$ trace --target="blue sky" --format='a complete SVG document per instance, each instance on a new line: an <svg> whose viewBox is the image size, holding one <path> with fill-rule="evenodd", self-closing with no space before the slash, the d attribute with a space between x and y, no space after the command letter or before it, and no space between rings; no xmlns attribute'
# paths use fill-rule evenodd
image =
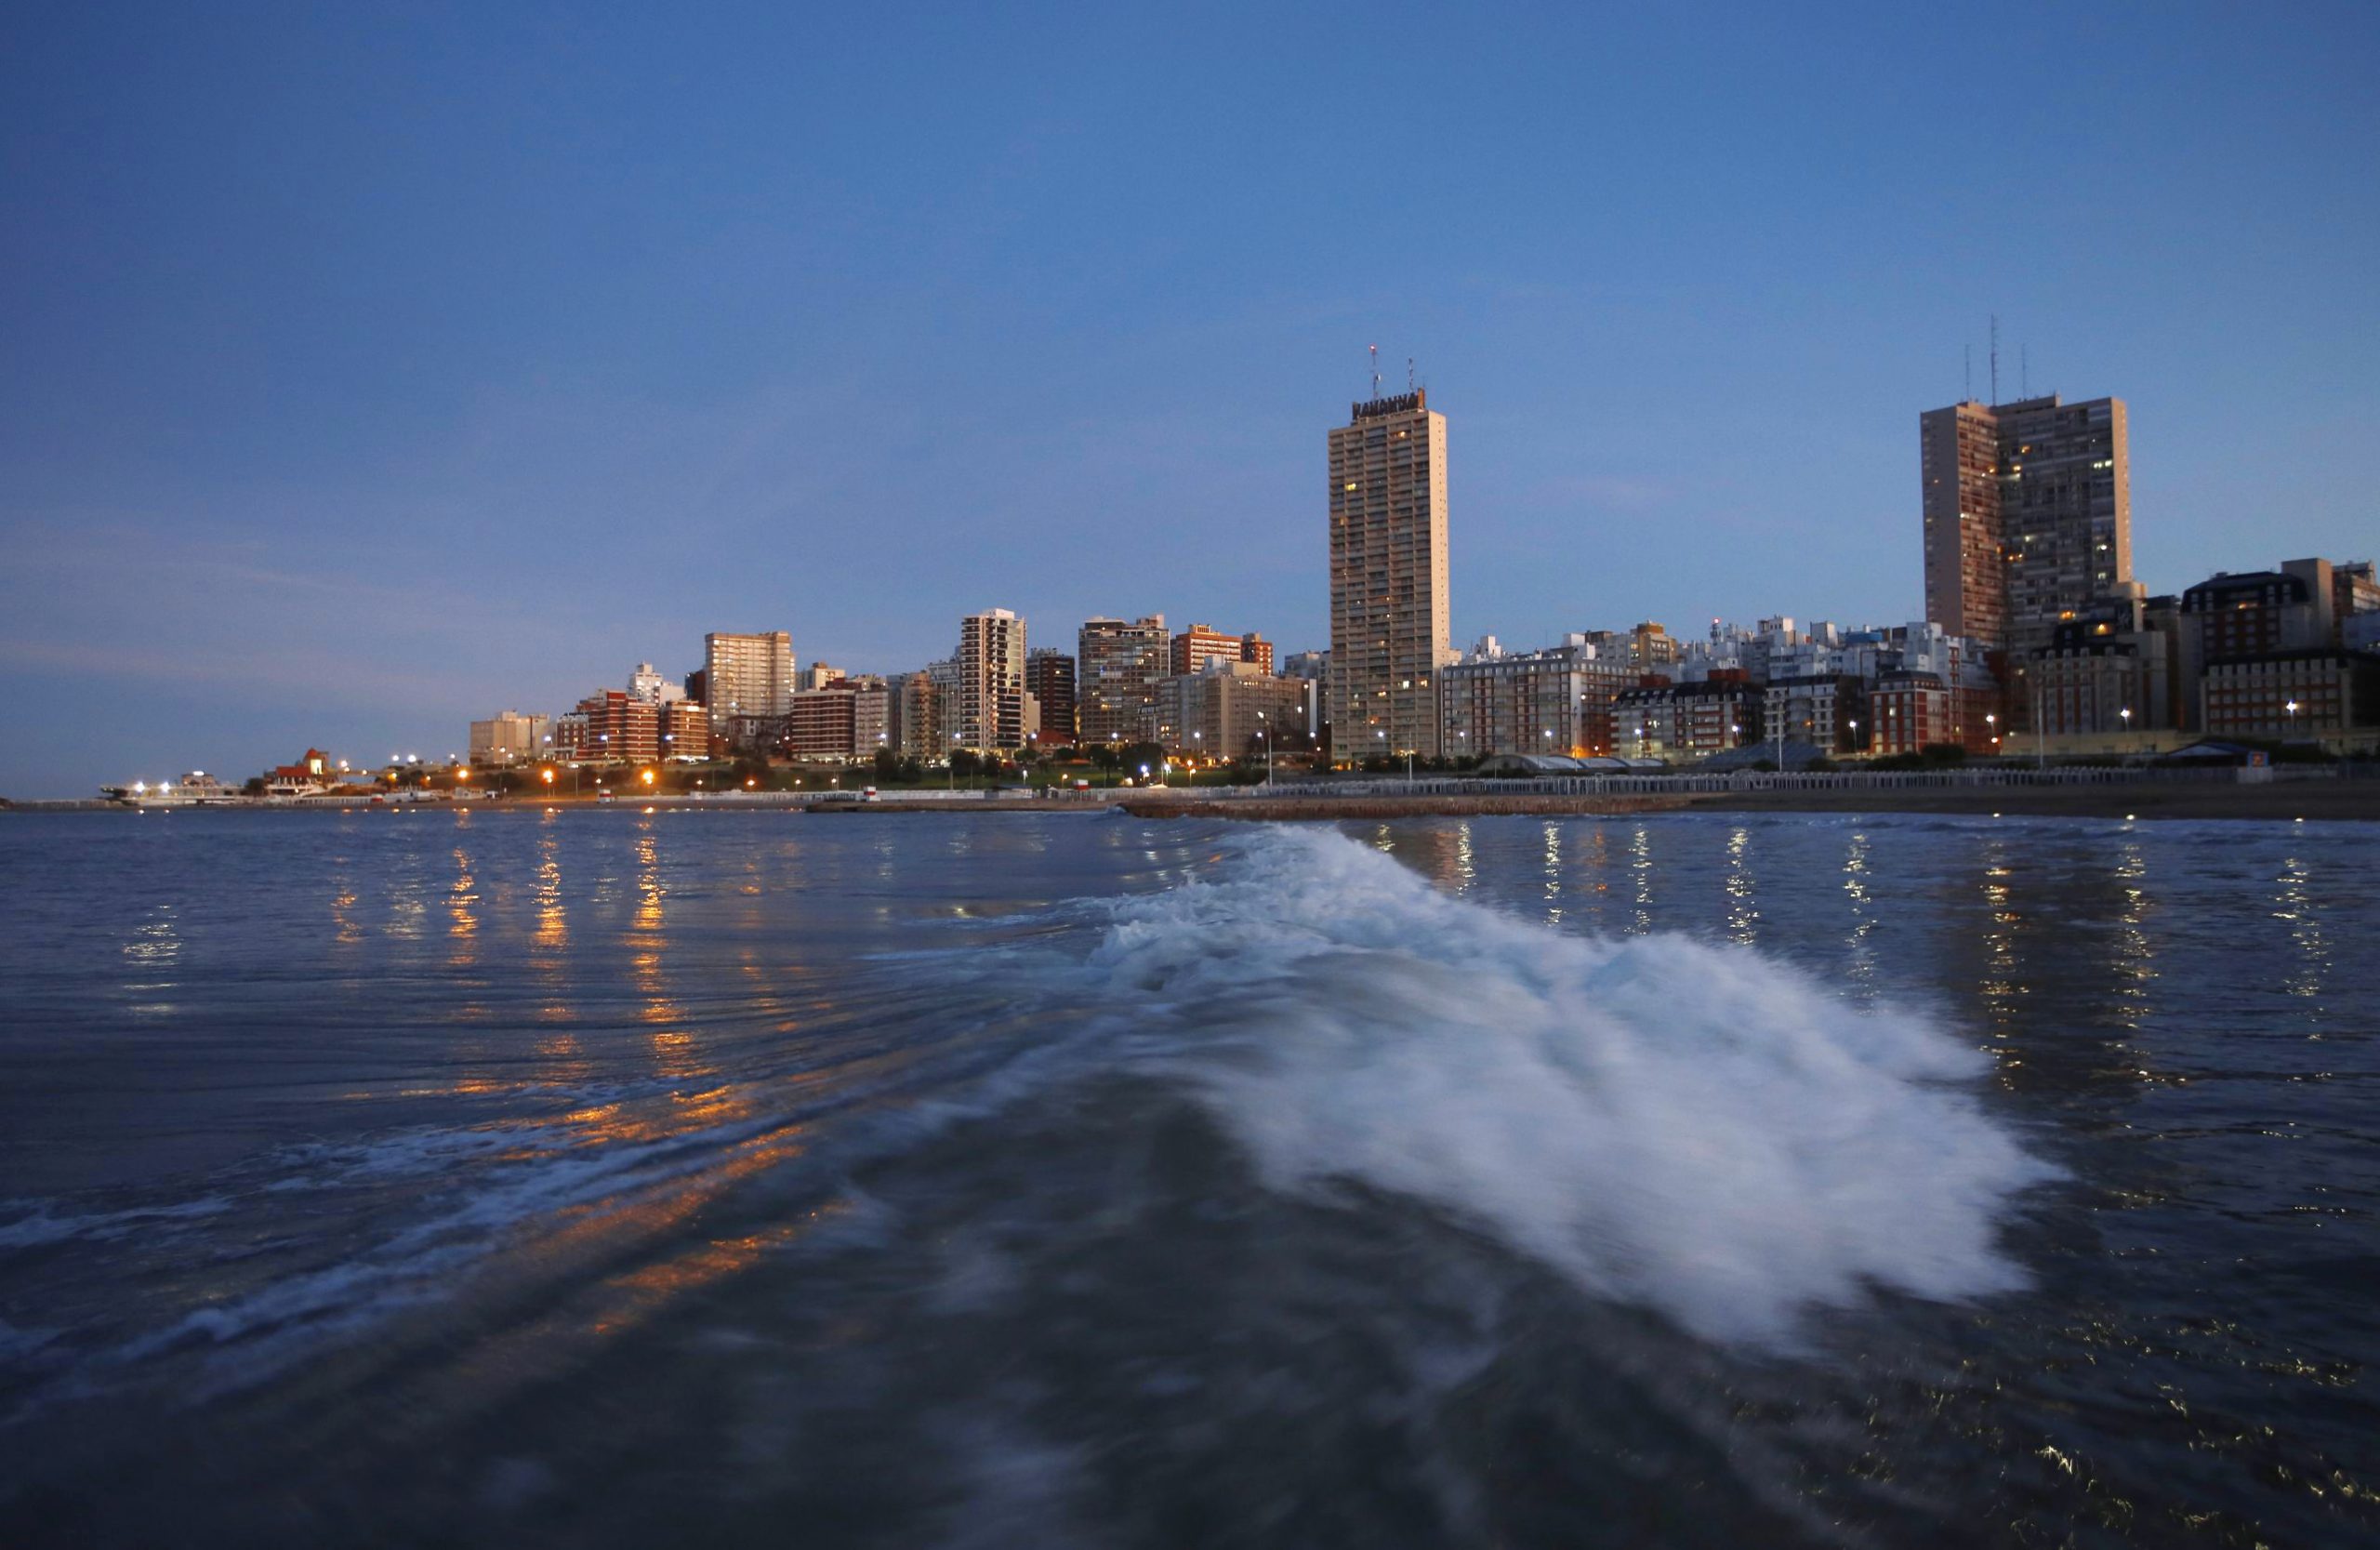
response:
<svg viewBox="0 0 2380 1550"><path fill-rule="evenodd" d="M63 5L25 0L0 15L0 658L18 695L0 741L0 794L81 794L105 778L260 768L313 743L362 759L460 749L471 716L562 708L647 659L684 671L707 629L790 629L802 659L896 671L949 651L964 610L1015 607L1039 643L1069 643L1083 616L1160 611L1306 647L1326 643L1324 432L1367 388L1366 346L1400 385L1409 355L1449 421L1453 629L1539 644L1567 629L1777 614L1883 623L1920 611L1915 416L1961 395L1966 346L1982 392L1987 316L2002 318L2002 382L2131 403L2136 570L2157 590L2307 552L2359 559L2380 550L2380 7L2116 6L1978 13L1911 7L1120 7Z"/></svg>

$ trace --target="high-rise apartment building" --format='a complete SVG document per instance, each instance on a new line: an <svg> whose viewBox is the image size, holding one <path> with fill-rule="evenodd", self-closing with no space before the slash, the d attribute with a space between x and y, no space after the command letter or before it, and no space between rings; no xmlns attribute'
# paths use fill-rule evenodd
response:
<svg viewBox="0 0 2380 1550"><path fill-rule="evenodd" d="M2128 431L2124 401L2109 397L2070 404L2055 394L1994 405L1967 402L1920 415L1926 616L1951 635L1977 638L1997 648L2026 654L2048 645L2056 626L2131 580Z"/></svg>
<svg viewBox="0 0 2380 1550"><path fill-rule="evenodd" d="M1205 624L1193 624L1188 630L1172 636L1170 668L1173 676L1201 672L1210 661L1244 662L1255 665L1265 675L1273 672L1273 644L1255 632L1238 636L1219 631Z"/></svg>
<svg viewBox="0 0 2380 1550"><path fill-rule="evenodd" d="M1968 402L1921 415L1921 470L1924 537L1925 617L1953 635L1982 639L1997 650L2006 645L2007 576L2000 515L1998 428L1990 412L1978 403Z"/></svg>
<svg viewBox="0 0 2380 1550"><path fill-rule="evenodd" d="M1350 423L1329 431L1331 635L1329 702L1335 754L1343 760L1381 752L1437 757L1442 748L1438 671L1455 656L1449 644L1445 417L1427 408L1425 391L1353 404Z"/></svg>
<svg viewBox="0 0 2380 1550"><path fill-rule="evenodd" d="M730 735L736 719L781 717L787 711L796 685L796 664L788 632L714 633L706 635L705 699L715 731Z"/></svg>
<svg viewBox="0 0 2380 1550"><path fill-rule="evenodd" d="M1077 737L1077 665L1074 657L1059 649L1044 647L1027 652L1025 678L1026 693L1038 703L1038 741L1045 749L1073 745Z"/></svg>
<svg viewBox="0 0 2380 1550"><path fill-rule="evenodd" d="M1078 632L1077 706L1079 740L1085 744L1129 743L1139 736L1143 712L1154 703L1155 683L1168 675L1170 642L1160 613L1130 622L1101 616L1084 621Z"/></svg>
<svg viewBox="0 0 2380 1550"><path fill-rule="evenodd" d="M992 609L962 617L958 660L960 673L957 722L953 728L959 746L983 750L1017 749L1025 744L1025 678L1027 655L1025 623L1009 609Z"/></svg>

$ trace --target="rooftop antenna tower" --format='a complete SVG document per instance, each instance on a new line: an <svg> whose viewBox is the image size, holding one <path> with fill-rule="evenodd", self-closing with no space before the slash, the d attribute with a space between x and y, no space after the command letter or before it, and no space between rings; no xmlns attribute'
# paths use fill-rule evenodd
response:
<svg viewBox="0 0 2380 1550"><path fill-rule="evenodd" d="M1990 321L1990 381L1992 404L1996 405L1999 402L1997 383L1997 365L1998 356L1996 314L1991 314Z"/></svg>
<svg viewBox="0 0 2380 1550"><path fill-rule="evenodd" d="M1415 392L1415 364L1413 358L1408 357L1408 394Z"/></svg>
<svg viewBox="0 0 2380 1550"><path fill-rule="evenodd" d="M1972 347L1971 342L1964 346L1963 364L1963 401L1972 401Z"/></svg>
<svg viewBox="0 0 2380 1550"><path fill-rule="evenodd" d="M1380 396L1381 378L1378 368L1378 350L1376 344L1368 347L1371 370L1371 397L1376 401Z"/></svg>

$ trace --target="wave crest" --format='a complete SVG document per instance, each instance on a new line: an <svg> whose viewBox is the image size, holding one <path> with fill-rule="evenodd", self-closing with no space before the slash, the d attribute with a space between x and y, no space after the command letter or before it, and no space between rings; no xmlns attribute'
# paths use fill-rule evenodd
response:
<svg viewBox="0 0 2380 1550"><path fill-rule="evenodd" d="M2018 1191L2053 1176L1958 1084L1983 1074L1989 1061L1913 1010L1850 1008L1801 972L1752 952L1673 934L1605 941L1565 935L1441 894L1394 860L1335 831L1272 829L1247 838L1213 880L1121 903L1091 964L1106 993L1157 997L1200 1032L1177 1058L1274 1188L1316 1190L1348 1179L1433 1203L1606 1296L1647 1305L1708 1338L1786 1344L1813 1307L1855 1304L1878 1287L1945 1301L2015 1289L2026 1277L1998 1246L1998 1222Z"/></svg>

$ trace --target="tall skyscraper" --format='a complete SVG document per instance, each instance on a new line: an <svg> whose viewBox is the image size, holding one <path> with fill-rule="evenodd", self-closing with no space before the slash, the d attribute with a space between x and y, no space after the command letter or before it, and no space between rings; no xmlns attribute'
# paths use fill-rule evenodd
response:
<svg viewBox="0 0 2380 1550"><path fill-rule="evenodd" d="M796 685L796 668L789 632L779 631L761 633L712 633L706 635L706 700L714 731L730 735L736 718L780 717L787 712Z"/></svg>
<svg viewBox="0 0 2380 1550"><path fill-rule="evenodd" d="M1017 749L1025 743L1025 677L1027 654L1025 622L1007 609L992 609L962 617L958 661L960 671L956 736L959 746L983 750Z"/></svg>
<svg viewBox="0 0 2380 1550"><path fill-rule="evenodd" d="M1967 636L2021 655L2046 647L2057 625L2131 581L2128 432L2124 401L2108 397L2070 405L2055 394L1989 406L1971 401L1921 415L1921 470L1924 535L1926 616L1953 636Z"/></svg>
<svg viewBox="0 0 2380 1550"><path fill-rule="evenodd" d="M1352 404L1351 421L1329 434L1331 634L1329 700L1335 756L1355 760L1377 753L1438 756L1442 741L1438 673L1455 656L1449 645L1445 417L1428 409L1423 391Z"/></svg>
<svg viewBox="0 0 2380 1550"><path fill-rule="evenodd" d="M1161 613L1130 622L1102 616L1084 621L1078 632L1078 670L1077 682L1078 736L1084 744L1129 743L1139 736L1143 712L1153 705L1156 682L1168 675L1170 643Z"/></svg>

